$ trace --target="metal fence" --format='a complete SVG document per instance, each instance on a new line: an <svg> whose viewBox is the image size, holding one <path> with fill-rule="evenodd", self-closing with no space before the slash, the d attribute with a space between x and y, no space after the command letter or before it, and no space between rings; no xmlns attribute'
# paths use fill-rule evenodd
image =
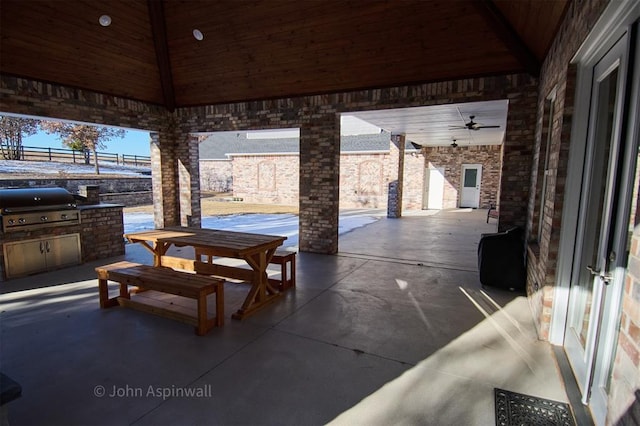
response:
<svg viewBox="0 0 640 426"><path fill-rule="evenodd" d="M82 151L58 148L35 147L21 146L20 159L26 161L52 161L90 164L93 159L93 153L90 151ZM144 156L103 152L97 151L98 162L112 162L121 165L143 166L150 167L151 161L150 156Z"/></svg>

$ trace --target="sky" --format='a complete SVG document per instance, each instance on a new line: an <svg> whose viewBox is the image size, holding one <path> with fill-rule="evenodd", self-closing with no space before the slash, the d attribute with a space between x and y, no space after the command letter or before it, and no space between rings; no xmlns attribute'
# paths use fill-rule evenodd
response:
<svg viewBox="0 0 640 426"><path fill-rule="evenodd" d="M133 155L150 156L150 149L149 132L141 131L126 130L126 136L121 139L113 139L105 143L107 148L99 151L103 152ZM49 135L44 132L40 132L35 135L23 138L23 147L40 147L63 148L67 148L57 136L53 135Z"/></svg>

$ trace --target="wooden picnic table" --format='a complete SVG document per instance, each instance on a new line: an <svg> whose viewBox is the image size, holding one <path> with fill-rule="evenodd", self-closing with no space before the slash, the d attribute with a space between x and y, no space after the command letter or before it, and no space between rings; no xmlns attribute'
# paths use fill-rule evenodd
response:
<svg viewBox="0 0 640 426"><path fill-rule="evenodd" d="M251 288L241 307L231 317L235 319L243 319L276 300L283 294L270 285L266 271L270 261L277 248L283 244L287 237L211 229L184 227L168 227L154 230L129 233L123 235L129 242L141 244L154 255L154 266L163 266L192 271L197 273L238 279L251 282ZM242 259L250 266L252 270L200 261L201 259L188 259L165 255L171 246L182 247L192 247L198 252L209 256Z"/></svg>

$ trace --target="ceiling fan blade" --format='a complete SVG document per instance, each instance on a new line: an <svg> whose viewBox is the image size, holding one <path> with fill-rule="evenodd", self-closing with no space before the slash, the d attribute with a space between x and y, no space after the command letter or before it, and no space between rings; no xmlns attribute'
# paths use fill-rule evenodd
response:
<svg viewBox="0 0 640 426"><path fill-rule="evenodd" d="M475 126L475 129L488 128L498 128L501 126L497 125L491 125L489 126Z"/></svg>

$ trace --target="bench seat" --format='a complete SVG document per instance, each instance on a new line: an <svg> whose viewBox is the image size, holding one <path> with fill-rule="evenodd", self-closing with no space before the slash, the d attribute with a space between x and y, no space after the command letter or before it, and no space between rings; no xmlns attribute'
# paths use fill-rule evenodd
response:
<svg viewBox="0 0 640 426"><path fill-rule="evenodd" d="M295 288L296 284L296 252L293 251L277 250L272 257L269 263L272 264L276 264L281 266L281 278L279 279L269 278L269 283L280 291L284 291L290 288ZM203 257L205 257L207 263L212 264L214 256L206 252L206 250L196 248L195 253L195 260L201 262ZM239 269L237 268L227 268L230 269ZM232 276L231 274L224 276ZM251 279L248 277L244 279ZM220 268L225 268L221 266Z"/></svg>
<svg viewBox="0 0 640 426"><path fill-rule="evenodd" d="M196 335L205 335L211 328L224 325L224 281L218 278L177 271L169 268L152 266L123 261L95 268L98 275L100 303L101 308L107 308L118 304L191 324L195 326ZM145 303L131 299L131 293L151 290L197 300L197 315L191 315L179 310L166 308L154 303ZM215 317L209 318L207 314L207 296L216 293L216 308ZM119 283L119 296L114 298L108 298L108 280ZM128 286L136 286L138 290L130 291Z"/></svg>

